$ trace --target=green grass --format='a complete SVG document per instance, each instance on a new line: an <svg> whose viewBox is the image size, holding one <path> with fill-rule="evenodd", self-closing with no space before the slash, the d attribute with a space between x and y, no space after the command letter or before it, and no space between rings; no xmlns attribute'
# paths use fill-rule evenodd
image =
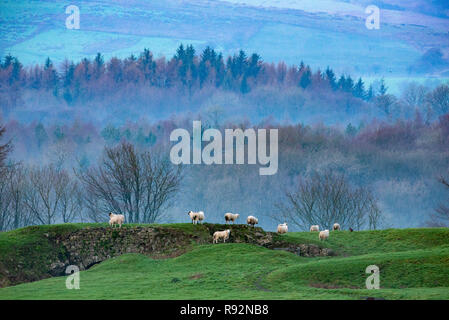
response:
<svg viewBox="0 0 449 320"><path fill-rule="evenodd" d="M292 242L303 243L313 243L333 249L342 255L359 255L363 254L393 252L431 248L440 246L449 245L449 228L420 228L418 229L392 229L369 231L350 232L348 231L331 231L329 240L322 242L318 241L318 232L294 232L284 235L285 239Z"/></svg>
<svg viewBox="0 0 449 320"><path fill-rule="evenodd" d="M0 299L362 299L368 296L390 299L449 299L449 229L393 229L377 231L349 232L331 232L330 239L320 245L332 248L340 254L334 257L312 258L299 257L289 252L268 249L244 243L236 243L195 245L192 250L178 257L158 260L137 254L128 254L108 260L80 273L80 290L68 290L65 286L66 277L56 277L0 289ZM0 259L10 245L29 245L34 241L39 242L39 234L57 231L52 225L18 230L0 234ZM380 290L365 290L366 266L375 264L380 268ZM319 243L317 233L290 233L282 236L284 240L301 243ZM186 232L201 232L203 227L186 224L172 224L164 226L180 229ZM58 232L99 225L73 224L57 227Z"/></svg>

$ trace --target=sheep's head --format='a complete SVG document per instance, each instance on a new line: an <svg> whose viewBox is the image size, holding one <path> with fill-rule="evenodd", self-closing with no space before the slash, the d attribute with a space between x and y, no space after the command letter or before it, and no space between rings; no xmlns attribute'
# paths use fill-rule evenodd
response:
<svg viewBox="0 0 449 320"><path fill-rule="evenodd" d="M113 213L111 212L109 212L108 216L109 216L110 218Z"/></svg>
<svg viewBox="0 0 449 320"><path fill-rule="evenodd" d="M234 218L238 218L239 216L239 214L237 212L234 216L236 217Z"/></svg>
<svg viewBox="0 0 449 320"><path fill-rule="evenodd" d="M190 211L186 214L190 215L192 212L193 211Z"/></svg>

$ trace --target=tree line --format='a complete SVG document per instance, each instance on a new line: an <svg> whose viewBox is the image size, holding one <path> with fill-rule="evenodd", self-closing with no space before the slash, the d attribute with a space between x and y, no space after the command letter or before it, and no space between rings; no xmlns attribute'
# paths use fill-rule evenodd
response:
<svg viewBox="0 0 449 320"><path fill-rule="evenodd" d="M366 88L362 79L353 80L350 75L342 75L338 78L330 66L323 72L319 70L313 72L310 67L301 61L298 66L287 66L283 61L277 64L264 62L259 54L255 53L248 56L242 49L236 54L227 57L208 46L198 55L192 45L185 46L181 43L172 59L160 58L156 59L148 48L137 56L133 55L123 59L113 57L107 62L100 52L92 59L84 58L79 62L65 60L60 67L55 66L51 59L47 58L43 64L25 67L20 63L19 59L8 54L2 60L0 67L0 83L8 89L10 94L6 95L7 91L2 91L4 102L13 108L20 100L20 92L22 88L48 91L63 98L69 104L85 100L94 95L103 95L112 88L123 88L129 85L140 85L164 88L180 88L190 93L207 87L220 88L244 94L259 86L268 85L295 86L305 89L314 87L329 90L346 92L360 99L371 100L376 94L372 87Z"/></svg>
<svg viewBox="0 0 449 320"><path fill-rule="evenodd" d="M323 100L317 105L332 104L346 112L351 108L359 108L364 104L368 104L386 115L391 115L403 109L402 113L409 112L405 109L418 108L430 116L443 114L449 111L449 85L443 84L432 90L416 83L406 87L400 98L388 93L388 87L382 78L379 83L367 87L361 78L354 79L349 75L343 74L339 76L328 66L324 71L318 70L314 71L302 61L297 65L288 66L282 61L276 64L264 62L259 54L255 53L248 55L242 50L225 58L221 53L207 46L199 55L192 45L185 46L181 44L172 58L161 57L156 59L148 48L137 56L133 55L123 59L114 57L106 61L100 52L93 59L85 58L78 62L66 60L59 66L55 66L51 59L47 58L43 64L24 67L17 57L6 55L0 62L0 104L5 115L19 105L32 104L25 93L29 90L31 95L44 92L47 98L53 96L57 105L63 103L69 106L81 106L85 104L96 104L111 100L110 106L125 104L130 108L133 103L140 105L144 102L163 108L162 101L178 96L178 100L170 100L170 104L193 104L208 98L215 91L230 92L245 96L252 92L257 92L252 99L259 99L258 88L278 88L284 95L291 94L288 88L294 88L307 95ZM295 99L295 104L301 105L302 96L297 94L288 99Z"/></svg>
<svg viewBox="0 0 449 320"><path fill-rule="evenodd" d="M166 143L171 131L175 128L191 126L191 120L166 120L143 126L129 124L121 127L107 126L101 130L80 123L69 126L9 123L2 132L11 134L0 140L4 156L11 147L7 137L13 136L17 163L10 159L3 162L0 205L3 228L16 228L24 225L76 221L106 221L108 211L124 213L128 222L179 221L179 214L187 209L204 210L212 221L220 221L223 210L259 215L265 227L271 227L269 220L286 220L300 230L309 224L329 225L337 220L343 227L362 228L378 228L385 214L393 215L409 223L419 215L422 224L426 219L429 225L446 225L447 206L444 202L444 183L437 183L437 178L447 183L447 178L443 178L448 166L449 114L428 125L418 116L413 120L390 123L368 123L363 126L342 128L300 125L283 125L267 122L258 125L264 128L279 128L279 173L269 180L261 178L252 166L187 166L180 172L167 161ZM249 127L247 123L221 125L217 129ZM62 154L49 159L41 154ZM155 193L161 188L167 191L161 194ZM21 149L31 153L17 154ZM214 125L205 121L205 128ZM269 216L275 212L276 218Z"/></svg>

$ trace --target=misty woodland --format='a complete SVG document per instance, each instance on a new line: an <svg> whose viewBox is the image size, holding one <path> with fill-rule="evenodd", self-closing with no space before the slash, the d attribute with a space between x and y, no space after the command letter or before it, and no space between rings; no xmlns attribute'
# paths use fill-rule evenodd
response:
<svg viewBox="0 0 449 320"><path fill-rule="evenodd" d="M8 230L29 225L81 221L106 222L110 211L124 214L127 222L145 223L162 222L188 222L187 209L204 210L210 220L221 221L224 211L258 216L262 228L274 229L279 222L288 221L289 228L303 230L314 224L330 229L335 221L356 230L392 227L449 226L449 85L428 86L414 82L405 83L399 95L391 95L383 79L366 86L362 78L354 79L348 74L336 75L330 66L322 70L313 70L301 61L296 65L265 63L257 52L250 55L242 51L228 57L208 47L198 54L192 45L181 45L172 59L154 57L146 48L140 55L106 61L99 52L93 59L86 58L76 63L68 60L56 67L49 58L41 65L23 66L17 58L8 55L2 59L0 71L1 138L0 143L1 178L0 183L0 230ZM222 132L226 129L279 129L279 151L278 172L271 176L259 176L258 168L247 164L231 165L174 165L169 161L170 133L181 127L191 132L193 120L200 120L203 131L212 128Z"/></svg>

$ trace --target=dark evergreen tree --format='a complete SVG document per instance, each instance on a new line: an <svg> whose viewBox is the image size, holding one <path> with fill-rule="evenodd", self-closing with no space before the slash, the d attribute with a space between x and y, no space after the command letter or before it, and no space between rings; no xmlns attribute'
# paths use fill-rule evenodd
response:
<svg viewBox="0 0 449 320"><path fill-rule="evenodd" d="M353 89L353 95L358 98L363 99L367 98L366 97L366 93L365 90L364 83L361 78L359 78Z"/></svg>
<svg viewBox="0 0 449 320"><path fill-rule="evenodd" d="M336 80L335 74L332 69L328 68L330 67L328 66L325 72L325 78L329 83L329 84L333 90L336 90L338 86Z"/></svg>
<svg viewBox="0 0 449 320"><path fill-rule="evenodd" d="M385 83L384 78L382 78L380 82L379 93L382 97L383 96L387 93L388 88Z"/></svg>
<svg viewBox="0 0 449 320"><path fill-rule="evenodd" d="M299 85L304 89L308 87L311 84L312 80L312 75L310 69L307 67L304 71L301 76Z"/></svg>

